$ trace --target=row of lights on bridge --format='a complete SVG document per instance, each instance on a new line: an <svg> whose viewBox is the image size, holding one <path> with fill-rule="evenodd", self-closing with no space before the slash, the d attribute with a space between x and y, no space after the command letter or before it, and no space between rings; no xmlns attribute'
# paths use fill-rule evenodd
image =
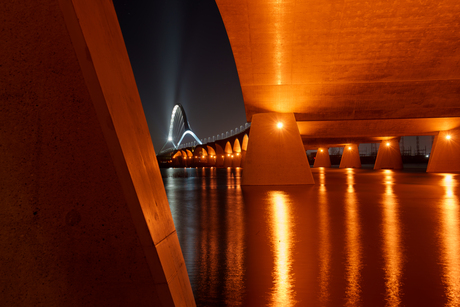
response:
<svg viewBox="0 0 460 307"><path fill-rule="evenodd" d="M226 155L230 157L231 155L231 158L234 158L234 155L228 154ZM216 156L212 155L208 156L211 158L216 158ZM188 159L187 158L191 159L194 157L184 157L184 159ZM241 153L236 153L236 156L239 156L240 154ZM194 156L195 159L199 158L198 156ZM204 158L207 156L203 155L202 158ZM222 155L222 159L223 158L226 156Z"/></svg>
<svg viewBox="0 0 460 307"><path fill-rule="evenodd" d="M450 134L449 136L448 134L446 137L447 140L450 140L451 138ZM390 146L390 142L387 142L386 145L388 148ZM350 150L353 148L350 146L347 148ZM323 149L321 149L320 152L323 152Z"/></svg>

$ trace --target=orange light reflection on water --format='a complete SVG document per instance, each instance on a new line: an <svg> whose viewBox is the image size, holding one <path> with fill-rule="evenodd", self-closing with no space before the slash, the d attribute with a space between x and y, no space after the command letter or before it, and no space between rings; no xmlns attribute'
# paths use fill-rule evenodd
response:
<svg viewBox="0 0 460 307"><path fill-rule="evenodd" d="M286 193L279 191L270 191L268 196L271 204L270 217L270 221L272 232L272 237L275 266L272 275L274 284L271 297L271 306L292 306L296 303L295 299L294 282L292 271L292 262L293 236L291 228L293 222L290 210L290 202Z"/></svg>
<svg viewBox="0 0 460 307"><path fill-rule="evenodd" d="M394 194L393 187L394 180L393 177L394 174L392 170L385 170L385 193L383 196L383 219L382 223L383 241L383 254L385 265L384 269L385 277L385 289L386 287L385 299L387 302L387 306L399 306L401 302L401 281L403 261L403 255L401 245L401 233L399 215L399 205Z"/></svg>
<svg viewBox="0 0 460 307"><path fill-rule="evenodd" d="M230 305L238 306L242 304L244 289L244 246L245 238L244 215L244 210L242 192L240 187L241 171L238 167L235 171L227 171L227 199L231 200L227 205L226 223L231 226L227 232L226 259L225 281L224 285L226 302Z"/></svg>
<svg viewBox="0 0 460 307"><path fill-rule="evenodd" d="M361 290L360 285L362 262L362 250L360 234L361 228L359 220L358 201L357 203L354 187L354 180L355 170L351 168L347 168L347 190L345 202L346 219L345 223L346 227L345 233L346 247L345 245L346 253L346 278L347 282L346 293L346 306L357 306L361 300Z"/></svg>
<svg viewBox="0 0 460 307"><path fill-rule="evenodd" d="M319 300L324 306L329 301L330 291L329 287L330 275L331 249L329 213L328 200L325 182L325 170L322 166L319 170L319 181L320 185L319 190L319 257L319 283L320 287Z"/></svg>
<svg viewBox="0 0 460 307"><path fill-rule="evenodd" d="M443 183L445 190L444 197L441 204L440 221L441 226L440 229L439 234L441 238L442 247L443 281L446 288L445 293L448 301L446 306L460 306L460 241L459 206L458 197L454 191L454 187L457 185L457 181L452 174L444 174Z"/></svg>

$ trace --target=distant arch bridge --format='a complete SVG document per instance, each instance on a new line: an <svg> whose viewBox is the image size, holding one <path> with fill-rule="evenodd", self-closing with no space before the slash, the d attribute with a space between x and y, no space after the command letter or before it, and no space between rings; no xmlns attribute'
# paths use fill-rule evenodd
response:
<svg viewBox="0 0 460 307"><path fill-rule="evenodd" d="M173 109L169 130L168 139L157 157L161 166L189 167L200 166L231 167L241 167L246 155L249 137L250 123L247 123L229 131L211 137L205 138L200 140L191 129L184 108L178 103ZM192 142L182 143L183 139L188 133L196 140Z"/></svg>

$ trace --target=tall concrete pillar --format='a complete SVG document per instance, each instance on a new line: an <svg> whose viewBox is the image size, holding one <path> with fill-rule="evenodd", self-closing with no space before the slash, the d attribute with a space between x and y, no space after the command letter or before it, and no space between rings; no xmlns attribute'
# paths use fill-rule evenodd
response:
<svg viewBox="0 0 460 307"><path fill-rule="evenodd" d="M402 169L403 167L401 153L400 154L399 138L394 138L386 141L382 141L379 147L375 164L373 169Z"/></svg>
<svg viewBox="0 0 460 307"><path fill-rule="evenodd" d="M359 145L357 144L352 144L344 147L343 151L339 168L361 168L361 164L359 152Z"/></svg>
<svg viewBox="0 0 460 307"><path fill-rule="evenodd" d="M318 148L314 163L313 167L331 167L330 154L329 156L328 148L326 147L321 147L319 148Z"/></svg>
<svg viewBox="0 0 460 307"><path fill-rule="evenodd" d="M164 306L195 305L183 258L138 92L114 9L111 1L55 0L7 1L0 5L1 32L0 115L0 197L2 204L0 219L0 276L0 306Z"/></svg>
<svg viewBox="0 0 460 307"><path fill-rule="evenodd" d="M432 147L429 161L427 169L427 172L431 172L435 173L440 172L444 172L448 173L455 172L460 172L460 131L458 128L457 130L445 131L441 131L435 138Z"/></svg>
<svg viewBox="0 0 460 307"><path fill-rule="evenodd" d="M290 113L261 113L253 115L247 151L243 167L242 185L285 185L308 184L314 184L314 180L310 168L297 125L294 114Z"/></svg>

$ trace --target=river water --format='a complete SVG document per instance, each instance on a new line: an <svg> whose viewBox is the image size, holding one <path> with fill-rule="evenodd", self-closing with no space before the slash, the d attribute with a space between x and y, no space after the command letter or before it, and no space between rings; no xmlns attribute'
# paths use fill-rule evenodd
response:
<svg viewBox="0 0 460 307"><path fill-rule="evenodd" d="M423 169L411 169L402 171L362 169L312 169L316 184L308 186L270 187L240 187L241 169L173 168L162 170L164 183L196 301L199 306L460 306L460 216L459 212L460 174L426 174Z"/></svg>

